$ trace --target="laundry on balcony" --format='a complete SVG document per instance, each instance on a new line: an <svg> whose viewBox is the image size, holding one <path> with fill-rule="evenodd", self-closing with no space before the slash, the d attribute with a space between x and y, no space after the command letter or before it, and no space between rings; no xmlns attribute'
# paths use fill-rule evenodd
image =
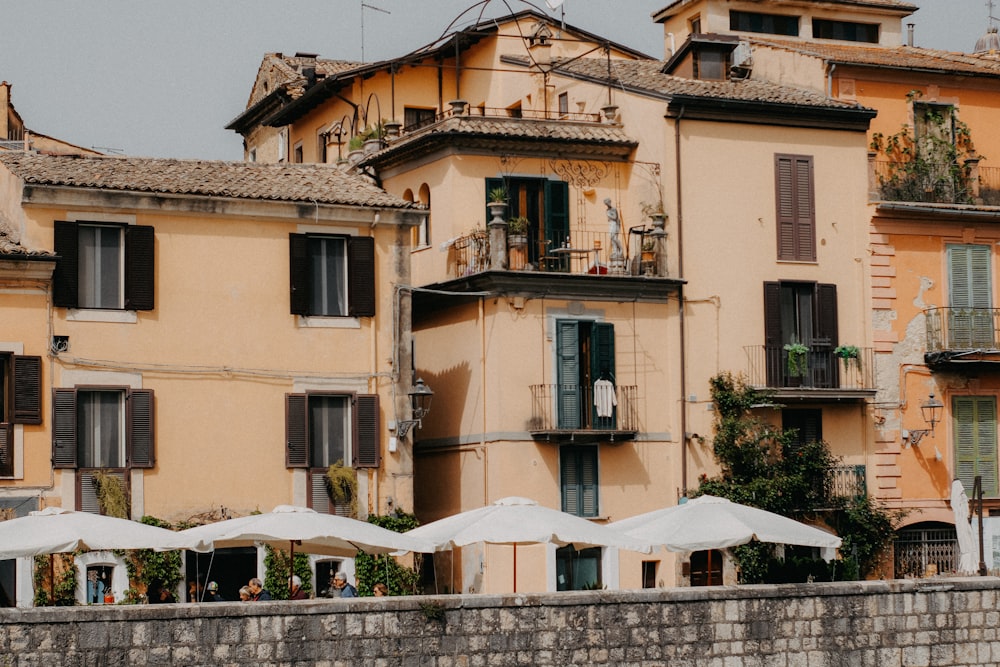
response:
<svg viewBox="0 0 1000 667"><path fill-rule="evenodd" d="M596 411L598 417L603 418L612 417L617 401L614 384L605 378L601 378L596 381L594 385L594 404Z"/></svg>

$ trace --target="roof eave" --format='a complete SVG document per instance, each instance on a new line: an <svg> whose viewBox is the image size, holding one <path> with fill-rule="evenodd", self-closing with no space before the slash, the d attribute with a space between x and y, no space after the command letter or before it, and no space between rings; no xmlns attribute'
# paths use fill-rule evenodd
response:
<svg viewBox="0 0 1000 667"><path fill-rule="evenodd" d="M703 120L725 122L751 122L760 124L858 131L863 132L868 130L871 121L878 111L861 107L849 108L816 107L799 104L738 100L685 95L673 95L668 105L666 116L670 118L682 118L686 120Z"/></svg>

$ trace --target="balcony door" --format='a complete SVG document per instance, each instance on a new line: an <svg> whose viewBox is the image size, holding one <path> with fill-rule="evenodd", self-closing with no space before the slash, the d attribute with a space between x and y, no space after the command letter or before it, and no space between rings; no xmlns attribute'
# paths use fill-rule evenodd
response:
<svg viewBox="0 0 1000 667"><path fill-rule="evenodd" d="M807 282L768 282L764 284L765 298L765 347L768 387L801 386L831 388L839 386L838 369L832 350L838 345L838 329L836 285Z"/></svg>
<svg viewBox="0 0 1000 667"><path fill-rule="evenodd" d="M508 197L508 219L520 216L526 217L529 221L528 234L528 261L538 266L539 259L544 258L549 249L559 247L569 240L569 203L568 186L566 182L541 178L507 177L507 178L486 178L486 193L498 188L506 190ZM486 220L491 219L487 213Z"/></svg>
<svg viewBox="0 0 1000 667"><path fill-rule="evenodd" d="M568 430L594 428L615 429L617 407L604 401L594 401L596 383L611 383L611 392L616 392L614 336L613 324L586 320L558 320L556 324L557 330L557 403L559 428Z"/></svg>
<svg viewBox="0 0 1000 667"><path fill-rule="evenodd" d="M984 245L949 245L947 249L949 276L948 350L972 349L996 349L996 344L992 308L991 247Z"/></svg>

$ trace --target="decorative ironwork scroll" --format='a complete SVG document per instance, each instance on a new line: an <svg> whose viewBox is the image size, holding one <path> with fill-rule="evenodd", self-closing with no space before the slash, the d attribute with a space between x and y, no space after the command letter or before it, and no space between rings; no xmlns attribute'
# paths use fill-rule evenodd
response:
<svg viewBox="0 0 1000 667"><path fill-rule="evenodd" d="M550 159L549 166L561 179L578 188L592 187L607 177L611 169L611 163L607 162L584 160L564 160Z"/></svg>

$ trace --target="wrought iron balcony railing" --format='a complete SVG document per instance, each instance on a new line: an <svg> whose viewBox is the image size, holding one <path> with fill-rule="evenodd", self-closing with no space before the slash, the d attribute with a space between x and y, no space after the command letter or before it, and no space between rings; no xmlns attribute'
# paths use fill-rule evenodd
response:
<svg viewBox="0 0 1000 667"><path fill-rule="evenodd" d="M921 159L917 159L908 162L871 160L873 194L877 199L885 201L937 203L942 204L974 204L979 194L980 186L978 161L974 164L938 163Z"/></svg>
<svg viewBox="0 0 1000 667"><path fill-rule="evenodd" d="M1000 309L986 308L964 308L941 307L924 310L928 352L943 352L981 350L990 351L998 349L1000 340Z"/></svg>
<svg viewBox="0 0 1000 667"><path fill-rule="evenodd" d="M745 346L748 362L748 382L754 387L775 389L784 388L836 389L845 390L875 390L873 348L852 348L848 351L826 346L814 346L801 353L786 350L784 346Z"/></svg>
<svg viewBox="0 0 1000 667"><path fill-rule="evenodd" d="M574 384L540 384L530 386L532 398L532 411L530 430L534 432L572 432L589 431L612 432L634 432L638 430L638 408L636 399L638 391L636 386L615 386L611 403L600 395L595 403L594 386Z"/></svg>
<svg viewBox="0 0 1000 667"><path fill-rule="evenodd" d="M829 496L833 498L860 499L867 496L867 488L866 467L862 465L835 465L832 470L832 477L829 490Z"/></svg>

